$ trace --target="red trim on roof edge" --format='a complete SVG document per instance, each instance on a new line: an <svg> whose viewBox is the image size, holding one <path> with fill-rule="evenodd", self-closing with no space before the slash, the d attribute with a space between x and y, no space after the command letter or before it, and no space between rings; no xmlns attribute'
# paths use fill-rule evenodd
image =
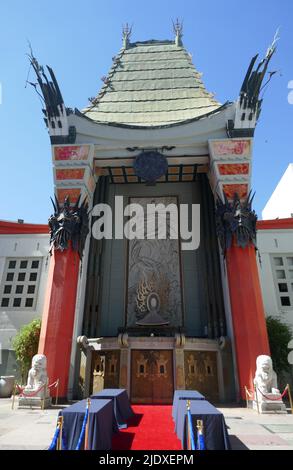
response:
<svg viewBox="0 0 293 470"><path fill-rule="evenodd" d="M42 224L33 224L13 222L1 221L0 219L0 235L7 234L49 234L49 229L48 225Z"/></svg>
<svg viewBox="0 0 293 470"><path fill-rule="evenodd" d="M284 219L264 220L257 221L257 229L259 230L280 229L293 229L293 218L284 218Z"/></svg>

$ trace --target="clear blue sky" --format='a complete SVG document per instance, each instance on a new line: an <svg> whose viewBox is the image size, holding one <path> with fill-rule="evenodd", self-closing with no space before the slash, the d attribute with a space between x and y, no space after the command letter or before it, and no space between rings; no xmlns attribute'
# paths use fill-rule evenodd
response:
<svg viewBox="0 0 293 470"><path fill-rule="evenodd" d="M49 198L53 193L53 178L49 138L42 118L41 105L33 89L25 86L28 71L27 38L32 44L34 53L41 64L48 64L53 67L67 106L81 108L87 104L88 97L96 95L102 84L101 77L108 72L113 57L121 47L121 25L127 21L134 24L132 40L163 39L173 39L171 20L177 17L184 19L184 45L192 55L195 66L204 74L203 79L208 90L216 93L217 99L223 102L236 99L251 57L258 52L263 56L279 25L281 39L270 69L278 71L266 92L261 116L255 136L253 172L253 187L256 191L255 208L259 215L266 202L289 163L293 162L292 141L293 106L288 104L288 82L293 79L293 0L248 0L244 2L228 0L150 0L143 2L136 0L81 0L54 0L38 2L34 0L11 0L1 3L0 54L0 81L2 85L3 102L0 106L1 167L0 202L0 219L15 220L22 217L26 222L45 223L52 211Z"/></svg>

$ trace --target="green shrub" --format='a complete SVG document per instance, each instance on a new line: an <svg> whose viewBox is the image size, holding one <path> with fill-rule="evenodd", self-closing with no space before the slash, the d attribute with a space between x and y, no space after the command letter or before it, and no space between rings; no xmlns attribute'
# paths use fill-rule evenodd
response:
<svg viewBox="0 0 293 470"><path fill-rule="evenodd" d="M279 319L271 316L268 316L266 320L271 354L272 359L274 368L277 374L281 374L285 372L289 372L291 367L288 361L288 344L292 337L292 332L290 327Z"/></svg>
<svg viewBox="0 0 293 470"><path fill-rule="evenodd" d="M16 358L20 366L21 375L22 383L24 383L27 377L28 372L30 368L31 364L32 357L37 353L41 327L41 319L35 319L30 323L23 326L13 340L13 347L15 351Z"/></svg>

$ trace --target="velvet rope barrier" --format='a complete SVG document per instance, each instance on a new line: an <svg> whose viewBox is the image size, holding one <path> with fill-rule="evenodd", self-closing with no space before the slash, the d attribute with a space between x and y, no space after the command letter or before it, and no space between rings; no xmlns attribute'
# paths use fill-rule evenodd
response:
<svg viewBox="0 0 293 470"><path fill-rule="evenodd" d="M19 386L16 382L16 386L19 392L19 395L22 396L28 397L32 397L36 395L44 388L46 384L44 384L37 390L33 392L29 393L24 392L26 387L23 387ZM55 382L48 386L49 389L53 387L56 389L59 383L59 379L58 378Z"/></svg>
<svg viewBox="0 0 293 470"><path fill-rule="evenodd" d="M60 440L60 433L62 437L63 417L59 415L58 419L56 429L51 443L48 449L49 451L58 450L62 450L62 438Z"/></svg>
<svg viewBox="0 0 293 470"><path fill-rule="evenodd" d="M48 385L48 388L52 388L52 387L56 388L59 384L59 380L58 378L55 382L50 385Z"/></svg>
<svg viewBox="0 0 293 470"><path fill-rule="evenodd" d="M26 393L24 392L26 387L21 387L19 384L15 383L13 391L12 408L13 409L14 409L14 405L16 392L16 388L18 390L20 398L21 397L33 397L37 395L45 386L47 384L42 385L38 390L30 393ZM55 405L57 405L58 396L59 378L57 380L50 385L46 386L50 389L54 387L55 388L57 388L56 401Z"/></svg>
<svg viewBox="0 0 293 470"><path fill-rule="evenodd" d="M44 390L44 388L46 384L44 384L37 390L33 392L29 393L24 393L25 389L25 387L20 387L17 383L16 385L20 393L20 396L29 397L33 397L37 395L43 388Z"/></svg>
<svg viewBox="0 0 293 470"><path fill-rule="evenodd" d="M253 399L254 395L254 391L248 390L248 389L245 385L245 390L246 394L248 397Z"/></svg>
<svg viewBox="0 0 293 470"><path fill-rule="evenodd" d="M262 396L268 400L275 401L281 401L283 397L287 394L288 390L288 385L287 385L284 390L282 394L281 393L281 397L270 397L266 396L258 387L257 389Z"/></svg>
<svg viewBox="0 0 293 470"><path fill-rule="evenodd" d="M61 427L57 426L51 443L48 449L48 451L56 450L57 444L58 439L60 434L60 428Z"/></svg>

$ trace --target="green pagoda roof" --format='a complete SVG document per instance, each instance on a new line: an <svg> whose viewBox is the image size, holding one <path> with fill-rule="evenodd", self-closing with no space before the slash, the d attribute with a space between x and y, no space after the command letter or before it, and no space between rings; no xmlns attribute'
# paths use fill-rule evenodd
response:
<svg viewBox="0 0 293 470"><path fill-rule="evenodd" d="M107 77L103 79L104 84L100 92L87 108L82 111L85 116L96 122L111 124L149 127L175 124L197 118L215 111L222 106L206 89L201 79L201 74L194 68L190 56L183 46L177 45L172 41L152 41L129 43L113 60L113 65Z"/></svg>

